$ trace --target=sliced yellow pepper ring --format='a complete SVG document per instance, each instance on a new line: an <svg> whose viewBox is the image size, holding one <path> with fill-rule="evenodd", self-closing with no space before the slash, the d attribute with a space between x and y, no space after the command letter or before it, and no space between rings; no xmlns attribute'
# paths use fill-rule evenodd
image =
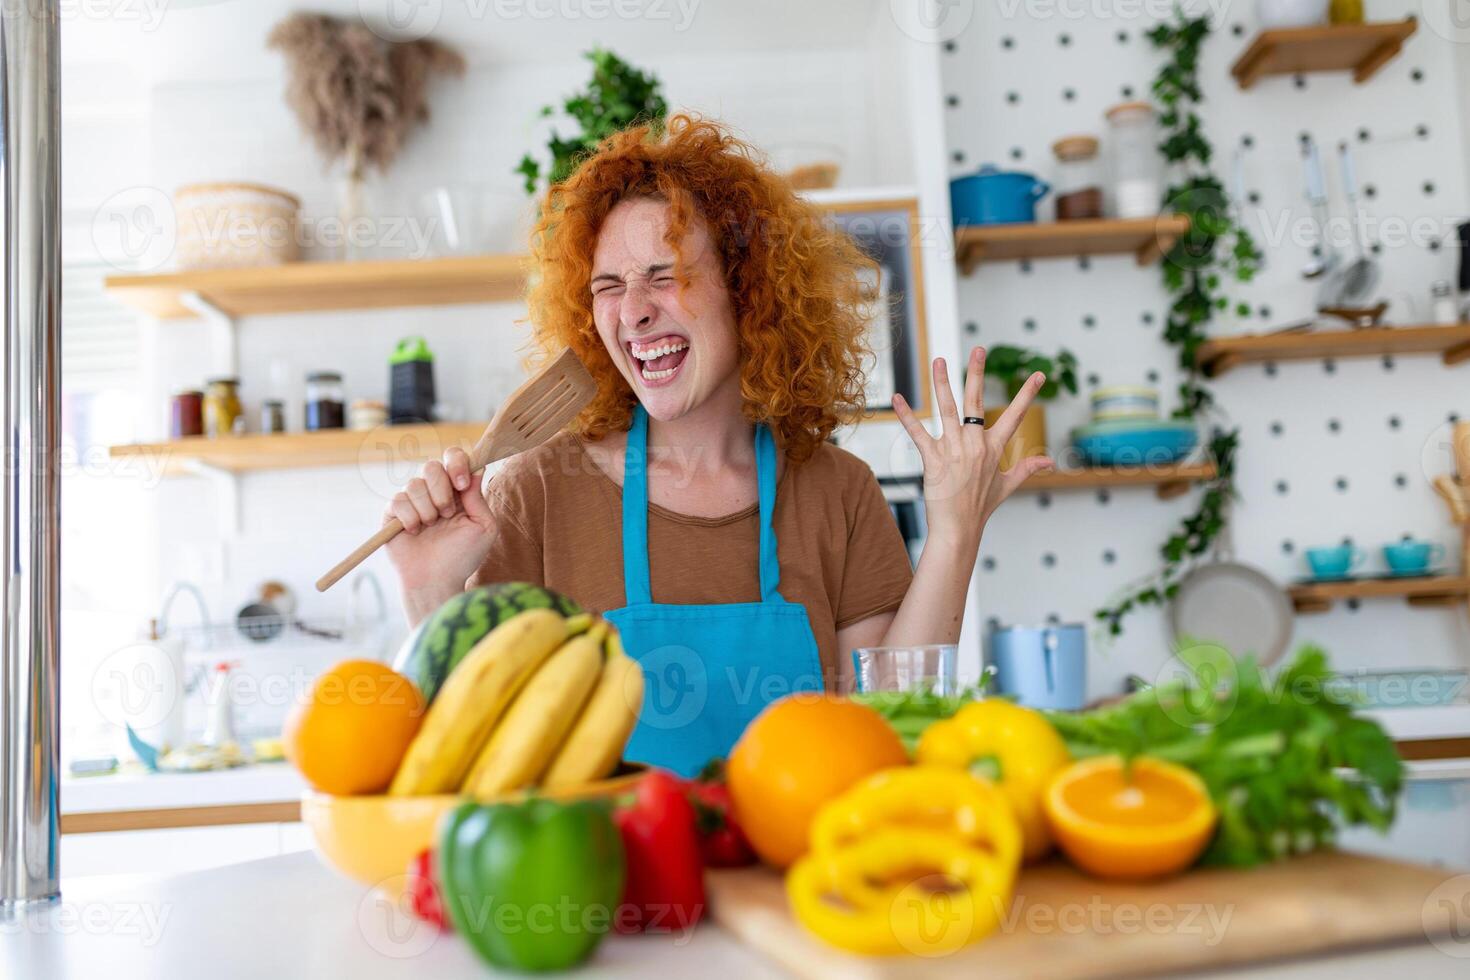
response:
<svg viewBox="0 0 1470 980"><path fill-rule="evenodd" d="M942 832L969 847L988 852L1014 874L1021 858L1022 834L1005 794L989 781L950 767L922 765L885 770L869 777L819 811L811 830L812 851L835 851L889 827Z"/></svg>
<svg viewBox="0 0 1470 980"><path fill-rule="evenodd" d="M836 851L809 853L790 870L785 883L794 914L804 927L833 946L863 955L945 955L994 932L1010 902L1015 862L1006 863L989 852L968 846L949 834L940 831L887 828Z"/></svg>

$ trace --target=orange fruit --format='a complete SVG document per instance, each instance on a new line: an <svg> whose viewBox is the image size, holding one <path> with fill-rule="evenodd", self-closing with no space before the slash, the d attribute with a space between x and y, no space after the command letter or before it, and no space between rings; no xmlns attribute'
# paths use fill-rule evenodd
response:
<svg viewBox="0 0 1470 980"><path fill-rule="evenodd" d="M282 735L286 756L316 790L333 795L373 794L386 790L421 723L425 709L424 699L412 681L378 661L345 659L316 677L305 697L289 714Z"/></svg>
<svg viewBox="0 0 1470 980"><path fill-rule="evenodd" d="M1054 837L1068 857L1080 868L1099 877L1133 879L1158 877L1181 871L1193 864L1211 840L1218 816L1203 781L1190 769L1157 759L1138 757L1126 768L1120 756L1103 756L1073 763L1051 781L1044 797L1044 809Z"/></svg>
<svg viewBox="0 0 1470 980"><path fill-rule="evenodd" d="M787 867L807 851L810 824L817 811L863 778L882 769L909 764L908 754L898 736L880 715L866 706L833 695L795 694L772 703L744 730L727 763L727 781L739 822L760 859L775 867Z"/></svg>

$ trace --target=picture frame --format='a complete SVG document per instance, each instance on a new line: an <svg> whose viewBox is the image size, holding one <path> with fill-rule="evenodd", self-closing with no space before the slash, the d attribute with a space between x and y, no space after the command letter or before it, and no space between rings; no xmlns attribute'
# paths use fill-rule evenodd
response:
<svg viewBox="0 0 1470 980"><path fill-rule="evenodd" d="M822 201L822 206L831 216L836 226L850 237L861 250L879 265L869 286L874 301L868 342L878 360L870 367L867 403L863 421L897 421L890 402L895 392L903 395L919 418L927 418L932 410L927 370L929 364L918 202L913 196L878 200Z"/></svg>

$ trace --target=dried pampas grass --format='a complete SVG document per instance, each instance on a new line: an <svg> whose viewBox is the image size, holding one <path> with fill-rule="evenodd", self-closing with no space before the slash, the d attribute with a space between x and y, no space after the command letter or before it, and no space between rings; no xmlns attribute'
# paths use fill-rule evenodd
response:
<svg viewBox="0 0 1470 980"><path fill-rule="evenodd" d="M388 42L361 23L305 12L291 15L271 29L267 45L284 53L288 67L287 102L321 153L330 163L345 158L350 178L360 180L369 166L384 173L403 147L413 126L430 118L425 94L432 74L462 75L466 63L459 53L435 41Z"/></svg>

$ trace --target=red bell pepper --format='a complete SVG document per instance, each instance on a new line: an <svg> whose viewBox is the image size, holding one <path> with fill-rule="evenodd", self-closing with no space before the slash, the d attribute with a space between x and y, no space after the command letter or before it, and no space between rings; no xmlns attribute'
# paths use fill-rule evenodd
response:
<svg viewBox="0 0 1470 980"><path fill-rule="evenodd" d="M669 772L654 769L643 776L630 800L616 810L613 818L621 834L626 857L627 873L623 899L614 918L614 928L621 933L688 930L703 917L706 905L702 863L694 809L686 795L681 781Z"/></svg>
<svg viewBox="0 0 1470 980"><path fill-rule="evenodd" d="M444 931L454 931L446 915L438 886L433 874L434 862L432 849L425 849L419 853L409 866L407 891L410 909L419 918Z"/></svg>
<svg viewBox="0 0 1470 980"><path fill-rule="evenodd" d="M700 847L705 866L718 868L746 866L755 863L756 856L736 818L729 790L725 780L723 760L714 760L696 778L686 783L687 792L696 814L696 826L700 836Z"/></svg>

